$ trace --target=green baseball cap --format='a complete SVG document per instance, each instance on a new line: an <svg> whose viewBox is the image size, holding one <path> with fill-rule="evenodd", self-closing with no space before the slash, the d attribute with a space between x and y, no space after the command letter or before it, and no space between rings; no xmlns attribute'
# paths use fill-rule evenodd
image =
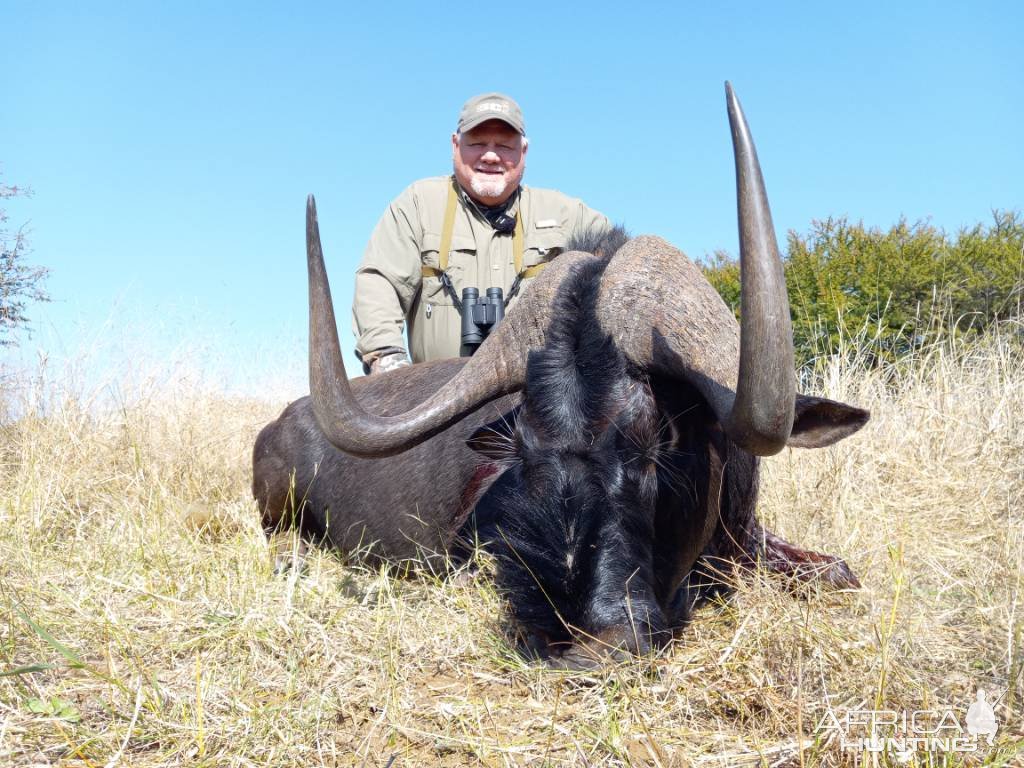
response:
<svg viewBox="0 0 1024 768"><path fill-rule="evenodd" d="M465 103L460 114L457 129L460 133L471 129L489 120L496 119L503 121L520 134L525 135L525 124L522 112L518 104L507 95L495 92L491 92L472 97Z"/></svg>

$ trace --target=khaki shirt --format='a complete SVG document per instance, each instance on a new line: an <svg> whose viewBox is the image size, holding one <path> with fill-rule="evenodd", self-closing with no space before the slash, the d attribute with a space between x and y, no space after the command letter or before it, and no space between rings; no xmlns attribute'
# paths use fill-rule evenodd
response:
<svg viewBox="0 0 1024 768"><path fill-rule="evenodd" d="M421 266L439 267L439 249L451 176L415 181L390 205L375 228L357 272L353 305L353 328L357 338L356 351L359 356L388 347L406 348L402 327L408 322L409 346L413 362L460 356L462 319L437 277L422 277ZM500 235L460 192L447 268L459 298L464 287L478 287L481 297L489 287L501 287L507 297L515 277L512 234ZM524 187L510 213L522 217L524 236L523 268L549 261L564 250L570 236L589 229L607 230L611 227L606 217L558 191ZM529 278L522 283L520 294L529 285Z"/></svg>

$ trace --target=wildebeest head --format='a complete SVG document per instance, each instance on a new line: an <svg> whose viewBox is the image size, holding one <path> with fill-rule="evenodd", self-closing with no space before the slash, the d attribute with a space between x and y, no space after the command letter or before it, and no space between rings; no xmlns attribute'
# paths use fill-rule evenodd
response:
<svg viewBox="0 0 1024 768"><path fill-rule="evenodd" d="M497 582L534 648L558 663L584 666L610 650L644 651L664 643L684 622L701 589L692 579L697 558L719 537L710 554L731 562L753 557L757 459L727 438L713 410L694 386L662 378L632 365L596 319L604 262L578 265L558 296L544 347L529 353L522 404L510 415L476 431L468 444L506 470L476 507L477 534L497 554ZM809 447L829 444L863 426L867 413L834 401L796 396L796 422L789 443Z"/></svg>
<svg viewBox="0 0 1024 768"><path fill-rule="evenodd" d="M841 404L796 396L788 301L768 204L754 147L738 103L727 84L727 98L736 162L742 281L741 326L697 268L676 249L656 237L631 239L610 257L568 252L551 263L459 373L425 402L396 417L368 414L352 395L342 363L312 200L306 213L310 281L310 373L314 412L325 435L339 449L361 456L391 456L423 441L491 399L522 389L524 400L513 425L478 432L471 442L475 449L510 466L488 493L502 524L494 529L501 540L499 575L517 617L548 645L566 641L576 629L600 644L640 651L663 641L685 616L690 582L699 556L747 554L752 549L758 456L773 454L787 445L824 446L857 430L868 414Z"/></svg>
<svg viewBox="0 0 1024 768"><path fill-rule="evenodd" d="M475 450L507 467L504 475L478 505L477 519L500 521L478 533L490 540L498 557L498 584L509 599L513 614L545 651L569 644L573 631L593 635L594 641L639 649L666 636L671 624L661 607L666 595L659 595L653 572L656 510L659 498L658 464L665 461L662 426L653 392L640 372L630 372L630 364L594 317L600 277L607 263L583 263L565 283L558 298L544 348L529 353L523 403L510 417L478 430L469 443Z"/></svg>

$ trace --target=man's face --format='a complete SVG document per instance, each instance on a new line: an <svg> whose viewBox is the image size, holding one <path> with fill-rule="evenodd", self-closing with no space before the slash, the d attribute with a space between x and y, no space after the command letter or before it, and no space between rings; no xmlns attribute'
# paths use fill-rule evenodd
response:
<svg viewBox="0 0 1024 768"><path fill-rule="evenodd" d="M454 175L460 184L477 202L487 206L499 205L504 202L514 193L521 181L525 167L525 159L528 146L521 135L507 124L499 120L490 120L462 134L452 134Z"/></svg>

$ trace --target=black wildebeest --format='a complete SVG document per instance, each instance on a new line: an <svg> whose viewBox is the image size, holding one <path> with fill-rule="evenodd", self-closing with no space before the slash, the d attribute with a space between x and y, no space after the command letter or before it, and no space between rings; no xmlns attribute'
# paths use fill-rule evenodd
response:
<svg viewBox="0 0 1024 768"><path fill-rule="evenodd" d="M637 237L608 255L568 252L551 263L472 358L418 365L350 383L343 366L312 198L307 207L307 245L310 286L310 396L293 404L258 436L254 454L254 491L269 529L291 508L307 536L347 551L367 545L391 561L446 550L469 519L498 548L500 582L507 592L513 612L544 650L562 653L574 630L587 639L568 653L573 663L602 646L642 651L663 641L686 617L689 606L709 590L707 576L723 562L744 563L761 556L773 569L804 576L815 566L833 584L857 583L839 559L800 550L765 532L755 520L759 457L784 448L827 446L862 427L868 413L841 403L796 395L788 300L760 169L742 111L726 86L736 161L742 277L742 327L691 261L659 238Z"/></svg>

